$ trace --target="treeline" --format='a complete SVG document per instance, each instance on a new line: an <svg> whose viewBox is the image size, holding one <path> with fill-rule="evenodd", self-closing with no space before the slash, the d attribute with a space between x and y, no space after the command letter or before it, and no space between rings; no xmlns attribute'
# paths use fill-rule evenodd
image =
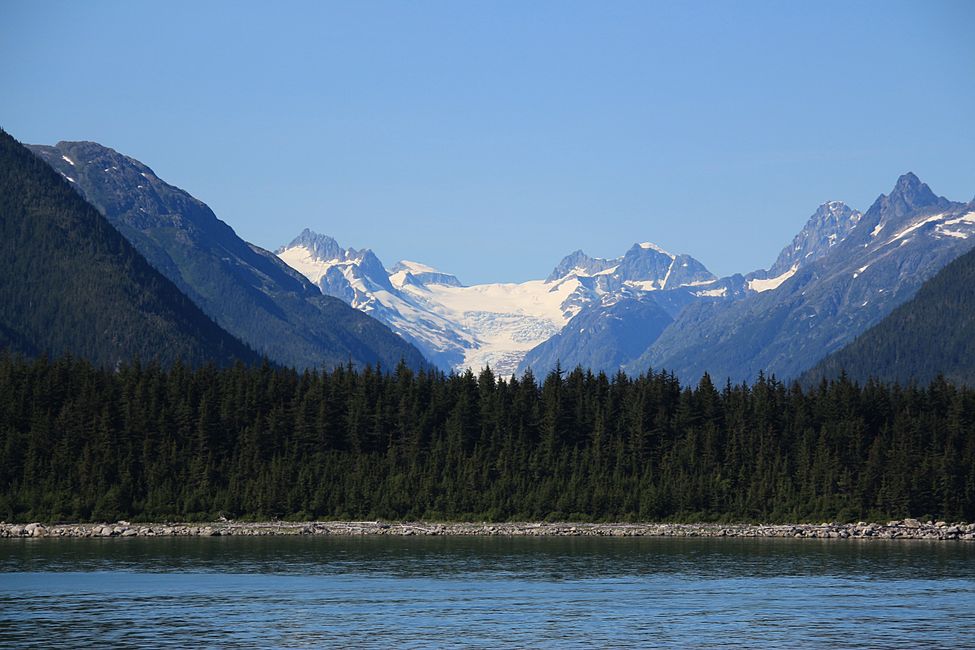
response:
<svg viewBox="0 0 975 650"><path fill-rule="evenodd" d="M975 392L937 380L926 387L857 385L843 378L808 390L762 377L753 385L715 387L706 375L695 388L681 386L672 374L650 373L638 377L555 371L539 383L531 374L502 380L491 373L448 375L438 372L341 368L322 373L239 365L225 369L131 364L111 371L71 358L28 360L0 354L0 517L8 520L145 520L234 518L666 520L813 521L915 517L975 521Z"/></svg>

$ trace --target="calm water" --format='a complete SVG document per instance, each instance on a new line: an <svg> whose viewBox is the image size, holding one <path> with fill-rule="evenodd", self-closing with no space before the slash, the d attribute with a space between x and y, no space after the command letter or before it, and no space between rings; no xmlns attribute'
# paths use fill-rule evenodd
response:
<svg viewBox="0 0 975 650"><path fill-rule="evenodd" d="M958 543L755 540L400 538L190 538L186 539L0 540L0 646L235 646L243 647L392 646L693 646L836 645L918 647L975 647L975 544Z"/></svg>

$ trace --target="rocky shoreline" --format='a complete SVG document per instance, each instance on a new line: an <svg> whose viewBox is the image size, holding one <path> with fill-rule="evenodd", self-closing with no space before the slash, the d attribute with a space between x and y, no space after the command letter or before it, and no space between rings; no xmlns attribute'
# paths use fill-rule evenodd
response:
<svg viewBox="0 0 975 650"><path fill-rule="evenodd" d="M0 538L98 538L228 536L287 536L291 535L334 536L484 536L532 537L551 536L754 538L944 540L975 541L975 524L922 521L905 519L884 524L861 522L850 524L837 523L766 525L738 524L657 524L505 523L345 522L272 522L250 523L227 521L204 523L133 523L126 522L83 524L9 524L0 522Z"/></svg>

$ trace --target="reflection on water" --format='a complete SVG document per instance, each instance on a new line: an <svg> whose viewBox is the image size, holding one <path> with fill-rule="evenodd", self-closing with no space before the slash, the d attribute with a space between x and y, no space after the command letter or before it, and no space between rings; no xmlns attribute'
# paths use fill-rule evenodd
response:
<svg viewBox="0 0 975 650"><path fill-rule="evenodd" d="M303 647L329 645L421 646L469 644L483 646L647 645L712 646L805 644L970 646L975 633L975 545L963 543L719 539L701 540L553 538L170 538L160 539L0 540L0 645L223 645L247 647Z"/></svg>

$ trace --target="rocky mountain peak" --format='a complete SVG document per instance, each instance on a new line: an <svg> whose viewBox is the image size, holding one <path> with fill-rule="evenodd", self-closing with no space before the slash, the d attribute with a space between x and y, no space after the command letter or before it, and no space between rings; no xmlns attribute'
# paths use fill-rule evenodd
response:
<svg viewBox="0 0 975 650"><path fill-rule="evenodd" d="M919 211L937 207L943 203L948 203L946 199L941 198L934 194L927 184L923 183L915 174L908 172L898 179L892 191L885 197L881 197L878 201L885 199L882 206L883 211L898 217Z"/></svg>
<svg viewBox="0 0 975 650"><path fill-rule="evenodd" d="M636 243L627 251L620 263L616 273L622 281L639 282L654 282L657 289L672 288L687 284L710 281L716 278L700 262L688 255L675 255L650 242Z"/></svg>
<svg viewBox="0 0 975 650"><path fill-rule="evenodd" d="M305 227L299 235L288 244L278 249L275 253L280 253L290 248L301 247L307 248L312 253L314 257L320 260L345 259L347 251L341 247L335 239L327 235L317 233Z"/></svg>
<svg viewBox="0 0 975 650"><path fill-rule="evenodd" d="M455 275L442 272L425 264L408 260L401 260L393 265L389 270L391 279L394 285L401 283L410 283L421 286L432 284L439 284L458 287L464 286Z"/></svg>
<svg viewBox="0 0 975 650"><path fill-rule="evenodd" d="M344 248L333 238L305 228L300 234L287 245L277 249L276 254L289 263L294 263L295 254L300 258L306 254L297 249L305 249L311 260L306 259L301 263L323 263L327 266L347 269L351 277L364 278L369 280L377 286L388 291L392 291L388 273L379 259L371 250L366 248L359 250L352 248ZM343 297L338 294L328 294L338 297Z"/></svg>
<svg viewBox="0 0 975 650"><path fill-rule="evenodd" d="M560 262L545 280L547 282L552 282L568 275L574 271L580 272L584 275L592 275L612 267L620 261L600 258L593 258L587 255L581 250L577 250L564 257Z"/></svg>
<svg viewBox="0 0 975 650"><path fill-rule="evenodd" d="M790 244L783 249L768 272L768 277L776 277L796 266L816 260L824 255L834 246L845 239L850 232L861 222L862 214L841 201L828 201L819 206Z"/></svg>

